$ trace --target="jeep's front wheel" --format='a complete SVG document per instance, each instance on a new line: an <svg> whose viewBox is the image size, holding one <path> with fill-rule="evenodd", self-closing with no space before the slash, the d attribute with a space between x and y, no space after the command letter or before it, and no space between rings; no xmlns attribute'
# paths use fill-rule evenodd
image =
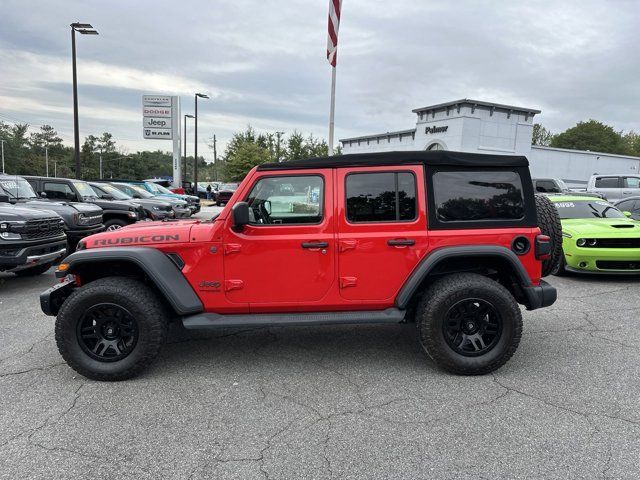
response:
<svg viewBox="0 0 640 480"><path fill-rule="evenodd" d="M58 314L55 327L56 342L60 353L69 366L87 378L104 381L114 381L128 379L138 374L154 360L166 338L168 320L161 303L152 290L141 282L130 278L112 277L97 280L77 289L63 304Z"/></svg>
<svg viewBox="0 0 640 480"><path fill-rule="evenodd" d="M456 374L475 375L490 373L505 364L515 352L519 344L522 332L522 319L519 306L509 291L497 282L479 274L453 274L440 279L428 287L418 307L416 319L420 341L424 349L437 365Z"/></svg>

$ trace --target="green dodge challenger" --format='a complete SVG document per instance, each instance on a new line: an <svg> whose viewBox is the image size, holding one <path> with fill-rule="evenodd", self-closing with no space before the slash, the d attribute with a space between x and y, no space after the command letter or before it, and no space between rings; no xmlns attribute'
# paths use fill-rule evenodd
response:
<svg viewBox="0 0 640 480"><path fill-rule="evenodd" d="M615 273L640 274L640 222L627 218L627 215L605 200L582 196L550 195L549 198L557 208L561 219L563 239L563 256L558 273L563 275L564 271L590 273Z"/></svg>

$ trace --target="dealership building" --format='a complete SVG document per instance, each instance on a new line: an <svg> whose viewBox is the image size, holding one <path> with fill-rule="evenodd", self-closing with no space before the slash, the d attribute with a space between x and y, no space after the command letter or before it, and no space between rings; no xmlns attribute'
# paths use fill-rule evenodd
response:
<svg viewBox="0 0 640 480"><path fill-rule="evenodd" d="M468 99L454 101L413 109L415 128L349 138L340 139L343 154L389 151L428 150L447 150L490 154L523 155L529 159L533 177L546 177L561 178L571 186L584 186L592 174L640 174L640 157L636 157L538 146L532 145L534 117L541 112L535 109Z"/></svg>

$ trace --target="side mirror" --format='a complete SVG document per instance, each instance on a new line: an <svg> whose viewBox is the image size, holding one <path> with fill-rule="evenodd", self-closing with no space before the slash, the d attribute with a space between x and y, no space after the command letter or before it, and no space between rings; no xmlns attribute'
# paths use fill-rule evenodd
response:
<svg viewBox="0 0 640 480"><path fill-rule="evenodd" d="M4 194L0 194L0 203L9 203L9 198L8 196Z"/></svg>
<svg viewBox="0 0 640 480"><path fill-rule="evenodd" d="M232 207L233 223L234 228L238 230L242 230L245 225L249 224L250 219L249 212L249 205L245 202L238 202Z"/></svg>
<svg viewBox="0 0 640 480"><path fill-rule="evenodd" d="M41 191L43 192L40 192L40 196L44 198L47 198L47 195L45 191Z"/></svg>
<svg viewBox="0 0 640 480"><path fill-rule="evenodd" d="M623 211L622 213L628 218L632 217L632 213L629 211Z"/></svg>
<svg viewBox="0 0 640 480"><path fill-rule="evenodd" d="M113 195L103 195L102 198L106 200L115 200L115 197L111 196Z"/></svg>

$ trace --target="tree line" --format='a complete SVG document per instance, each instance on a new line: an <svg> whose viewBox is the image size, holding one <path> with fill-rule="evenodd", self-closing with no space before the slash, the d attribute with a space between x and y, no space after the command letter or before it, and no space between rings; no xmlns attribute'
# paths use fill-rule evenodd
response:
<svg viewBox="0 0 640 480"><path fill-rule="evenodd" d="M202 156L198 157L198 181L240 181L250 169L259 164L328 155L327 142L312 135L305 136L297 131L287 135L283 132L269 133L257 133L249 126L243 131L235 133L222 154L212 163L206 162ZM73 148L65 145L55 129L49 125L43 125L36 131L29 131L29 124L11 124L0 122L0 139L4 141L5 172L9 174L22 175L46 175L48 159L49 176L75 177L75 164ZM100 159L102 159L102 178L116 178L139 179L172 176L172 153L160 150L129 153L119 146L111 133L105 132L99 135L90 135L85 138L80 150L81 168L81 178L89 180L100 178ZM187 179L192 179L194 158L190 155L186 160ZM211 150L215 150L213 137L209 143Z"/></svg>
<svg viewBox="0 0 640 480"><path fill-rule="evenodd" d="M631 131L627 132L617 131L612 127L596 120L591 119L579 123L563 132L555 134L540 124L534 124L532 144L536 145L579 150L587 150L596 152L635 156L640 156L640 134Z"/></svg>

